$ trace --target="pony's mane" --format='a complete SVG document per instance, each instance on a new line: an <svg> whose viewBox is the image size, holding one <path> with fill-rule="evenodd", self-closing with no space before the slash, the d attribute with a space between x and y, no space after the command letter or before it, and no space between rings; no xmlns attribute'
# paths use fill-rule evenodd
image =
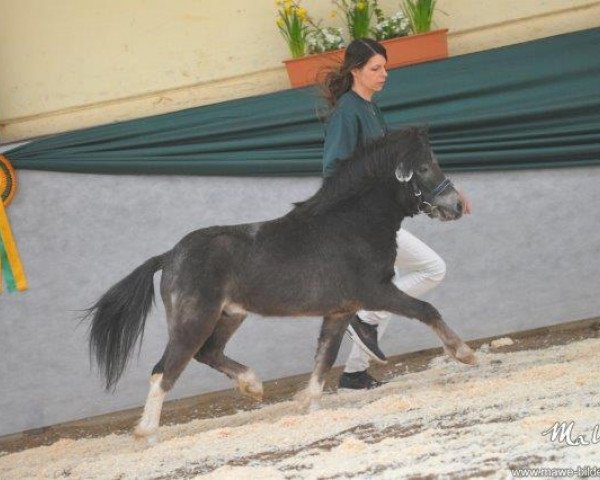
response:
<svg viewBox="0 0 600 480"><path fill-rule="evenodd" d="M395 169L402 158L408 156L416 146L416 141L419 135L423 134L424 130L419 127L408 127L387 134L362 146L357 148L351 156L338 162L334 173L330 176L325 178L319 190L311 197L305 201L296 203L293 212L310 214L323 213L342 202L360 194L382 181L389 182L394 178Z"/></svg>

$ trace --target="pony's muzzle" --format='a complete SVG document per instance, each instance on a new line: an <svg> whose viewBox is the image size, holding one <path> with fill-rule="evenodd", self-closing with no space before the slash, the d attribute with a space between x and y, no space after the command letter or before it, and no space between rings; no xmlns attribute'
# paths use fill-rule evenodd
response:
<svg viewBox="0 0 600 480"><path fill-rule="evenodd" d="M434 202L432 215L438 218L442 221L458 220L463 215L465 206L463 201L456 192L452 191L452 192L439 198L439 201Z"/></svg>

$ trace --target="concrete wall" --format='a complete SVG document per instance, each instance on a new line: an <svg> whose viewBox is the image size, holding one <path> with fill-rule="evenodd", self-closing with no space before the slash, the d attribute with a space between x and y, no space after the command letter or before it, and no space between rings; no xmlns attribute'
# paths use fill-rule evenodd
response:
<svg viewBox="0 0 600 480"><path fill-rule="evenodd" d="M274 23L274 0L245 0L180 0L171 3L165 0L107 0L100 2L93 0L0 0L0 139L3 143L115 121L140 117L288 88L288 81L281 61L289 56L287 48ZM450 28L449 45L451 56L507 45L600 25L600 0L440 0L435 22L439 28ZM319 0L304 0L304 4L313 17L339 27L343 24L341 16L330 18L332 3ZM398 7L398 0L380 0L381 7L391 15Z"/></svg>
<svg viewBox="0 0 600 480"><path fill-rule="evenodd" d="M143 404L146 395L149 372L162 353L167 336L161 302L150 316L139 359L134 358L114 395L103 393L101 380L89 369L85 325L78 325L77 311L92 304L106 289L149 257L166 250L188 231L215 224L229 224L274 218L288 211L291 203L308 197L319 186L318 178L248 178L86 175L20 171L21 190L8 210L30 284L30 291L0 296L0 353L0 435ZM598 272L600 268L600 211L596 207L600 168L561 170L458 174L453 179L464 186L474 202L474 215L455 223L444 224L425 218L408 219L405 226L435 248L448 263L447 280L427 298L439 308L451 326L468 339L482 337L600 315ZM316 319L261 319L251 315L228 346L230 356L255 368L264 380L310 371L320 322ZM421 324L396 317L382 343L384 352L394 354L439 345L436 337ZM230 380L202 365L190 364L169 399L229 387ZM345 342L342 361L349 349Z"/></svg>

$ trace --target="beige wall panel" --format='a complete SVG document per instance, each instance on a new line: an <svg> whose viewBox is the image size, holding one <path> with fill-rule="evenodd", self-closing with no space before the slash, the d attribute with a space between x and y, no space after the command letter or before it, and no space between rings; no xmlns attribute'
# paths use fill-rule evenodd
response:
<svg viewBox="0 0 600 480"><path fill-rule="evenodd" d="M502 15L502 10L498 11L494 22L478 24L468 16L466 9L463 16L464 23L454 29L452 22L448 21L450 55L458 55L500 47L575 31L593 28L600 26L600 1L586 2L582 1L576 2L561 0L543 2L539 1L522 2L524 6L535 3L543 4L544 7L551 5L556 9L534 13L529 16L525 14L526 10L520 15L514 15L510 17ZM504 9L507 4L513 3L513 0L505 2L488 2L500 6ZM473 3L473 0L456 0L456 3ZM454 13L451 18L457 18L459 13Z"/></svg>
<svg viewBox="0 0 600 480"><path fill-rule="evenodd" d="M281 61L288 56L287 48L274 25L275 6L273 0L220 0L106 0L102 2L95 0L0 0L0 141L6 142L100 124L178 110L183 108L280 90L289 87ZM440 0L436 26L450 29L450 49L452 56L600 25L600 0ZM331 18L332 5L329 1L308 0L303 3L315 18L323 18L327 24L342 26L342 17ZM393 13L399 4L397 0L381 0L380 4L387 13Z"/></svg>
<svg viewBox="0 0 600 480"><path fill-rule="evenodd" d="M285 54L285 47L279 40L274 46L275 33L271 15L257 14L273 5L266 0L253 2L206 0L151 1L137 0L112 0L99 2L95 0L22 0L18 2L5 0L0 21L1 64L6 67L0 104L3 118L15 118L67 108L118 99L221 79L278 65L272 52L278 48L280 57Z"/></svg>
<svg viewBox="0 0 600 480"><path fill-rule="evenodd" d="M445 27L455 31L485 27L485 26L553 13L557 13L599 3L593 0L438 0L438 8L439 12L437 16L438 23L442 23Z"/></svg>

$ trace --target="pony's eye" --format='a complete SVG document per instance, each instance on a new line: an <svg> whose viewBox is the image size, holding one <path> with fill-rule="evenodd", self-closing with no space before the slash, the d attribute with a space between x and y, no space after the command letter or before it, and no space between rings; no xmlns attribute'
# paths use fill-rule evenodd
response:
<svg viewBox="0 0 600 480"><path fill-rule="evenodd" d="M429 168L428 166L422 166L420 167L419 167L418 171L423 174L428 172Z"/></svg>

